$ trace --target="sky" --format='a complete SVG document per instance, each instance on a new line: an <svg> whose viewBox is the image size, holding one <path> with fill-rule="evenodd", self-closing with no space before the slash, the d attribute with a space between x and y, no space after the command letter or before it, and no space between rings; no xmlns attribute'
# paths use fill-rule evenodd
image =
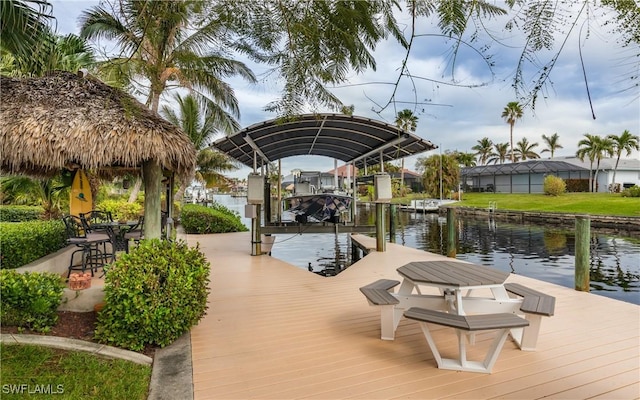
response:
<svg viewBox="0 0 640 400"><path fill-rule="evenodd" d="M524 38L501 30L505 20L498 20L491 24L492 33L501 37L503 45L493 43L490 49L495 66L490 70L474 52L464 49L459 53L454 76L462 87L433 81L451 81L447 46L442 38L430 36L416 37L407 65L411 73L424 79L401 79L396 95L397 102L383 108L390 98L393 87L387 83L396 81L404 54L402 47L390 40L378 44L374 52L378 68L359 75L354 73L345 84L331 90L347 105L355 105L355 114L393 124L397 112L405 108L412 109L418 117L417 135L438 145L439 149L419 155L423 157L448 151L474 152L470 149L486 136L495 143L509 142L509 126L500 115L508 102L517 100L512 84L515 69L523 48ZM523 118L515 123L514 144L523 138L540 145L534 149L543 158L549 157L542 140L542 135L550 136L557 132L563 149L556 150L555 157L575 156L578 143L585 133L603 136L611 134L619 135L625 130L640 136L640 86L630 89L630 81L621 79L633 72L638 77L640 63L630 58L631 49L621 47L607 27L586 23L573 29L550 75L550 84L538 99L535 109L525 108ZM264 106L278 97L280 82L265 77L266 67L245 61L259 78L258 84L249 84L239 79L229 79L240 105L241 128L275 118L274 114L263 111ZM56 18L58 34L79 33L77 19L82 11L96 5L98 1L78 0L53 0L53 14ZM287 175L295 168L314 171L328 171L334 167L334 159L314 156L286 158L282 160L282 174ZM435 25L426 23L418 28L418 34L436 33ZM251 169L245 167L226 175L245 179ZM405 168L415 170L416 155L405 160ZM547 62L551 53L540 56L539 61ZM524 75L529 82L533 77L529 68ZM591 101L590 105L584 78L586 74ZM398 14L400 24L406 22L406 16ZM636 151L631 157L639 157ZM328 109L317 112L332 112ZM338 160L338 166L345 164Z"/></svg>

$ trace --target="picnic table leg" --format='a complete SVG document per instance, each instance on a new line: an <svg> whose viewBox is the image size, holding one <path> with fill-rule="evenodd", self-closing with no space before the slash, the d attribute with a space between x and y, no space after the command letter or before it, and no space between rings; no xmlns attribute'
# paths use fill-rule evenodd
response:
<svg viewBox="0 0 640 400"><path fill-rule="evenodd" d="M510 333L512 337L521 350L526 351L536 351L537 341L541 325L542 318L540 315L530 314L526 314L525 317L529 322L529 327L512 329Z"/></svg>
<svg viewBox="0 0 640 400"><path fill-rule="evenodd" d="M395 335L395 331L399 322L400 316L402 315L402 311L398 312L399 316L396 318L395 313L396 315L395 306L393 305L386 305L381 307L381 340L394 340Z"/></svg>

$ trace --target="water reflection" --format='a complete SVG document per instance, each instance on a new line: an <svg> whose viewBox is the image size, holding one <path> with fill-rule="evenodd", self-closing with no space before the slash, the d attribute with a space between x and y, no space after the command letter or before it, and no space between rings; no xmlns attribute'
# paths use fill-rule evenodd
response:
<svg viewBox="0 0 640 400"><path fill-rule="evenodd" d="M574 287L575 235L572 230L510 223L487 219L458 218L455 227L458 239L457 258L463 260L496 268L572 288ZM591 292L640 305L640 239L626 236L604 234L592 229L591 246ZM278 235L272 251L272 256L325 276L333 276L352 264L349 234L315 234L305 233L301 235ZM447 230L446 219L433 214L398 212L395 240L398 244L446 255L447 247ZM359 210L358 224L375 224L375 209L362 206ZM243 214L245 199L232 198L228 196L219 196L221 202ZM250 220L244 219L246 225L250 227Z"/></svg>

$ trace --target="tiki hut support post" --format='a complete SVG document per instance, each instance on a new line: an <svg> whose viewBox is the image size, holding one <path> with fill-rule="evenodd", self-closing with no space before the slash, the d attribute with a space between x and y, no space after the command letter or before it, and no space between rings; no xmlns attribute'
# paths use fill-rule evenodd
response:
<svg viewBox="0 0 640 400"><path fill-rule="evenodd" d="M161 237L161 206L162 180L163 176L161 167L157 161L153 160L148 160L143 163L143 176L145 191L145 212L144 237L150 239Z"/></svg>

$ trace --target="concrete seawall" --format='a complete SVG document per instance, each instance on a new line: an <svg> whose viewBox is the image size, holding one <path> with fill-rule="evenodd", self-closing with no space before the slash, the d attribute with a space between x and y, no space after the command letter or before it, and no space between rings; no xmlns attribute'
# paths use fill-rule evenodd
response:
<svg viewBox="0 0 640 400"><path fill-rule="evenodd" d="M575 226L575 219L578 214L507 210L464 207L454 207L457 215L464 215L491 218L495 218L499 220L517 223L528 223L550 225L555 225L570 228ZM590 218L591 228L604 229L613 233L622 233L640 237L640 217L609 216L595 215L586 215ZM446 215L448 207L441 207L439 211L440 215Z"/></svg>

